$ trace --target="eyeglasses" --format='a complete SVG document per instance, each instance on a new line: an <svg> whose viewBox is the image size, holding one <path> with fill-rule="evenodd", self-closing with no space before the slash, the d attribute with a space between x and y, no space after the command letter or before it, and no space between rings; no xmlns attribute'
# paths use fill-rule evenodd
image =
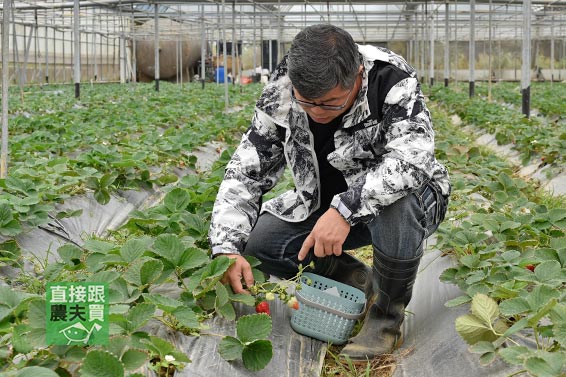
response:
<svg viewBox="0 0 566 377"><path fill-rule="evenodd" d="M355 86L355 84L350 90L345 101L342 105L332 105L318 104L297 99L294 92L294 88L291 89L291 97L293 101L304 107L311 108L315 107L319 107L324 110L337 111L344 109L349 101L352 92Z"/></svg>

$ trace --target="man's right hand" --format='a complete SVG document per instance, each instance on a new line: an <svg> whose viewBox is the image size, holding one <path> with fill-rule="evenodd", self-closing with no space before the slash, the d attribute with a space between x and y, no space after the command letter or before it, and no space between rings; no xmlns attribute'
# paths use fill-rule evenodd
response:
<svg viewBox="0 0 566 377"><path fill-rule="evenodd" d="M254 284L254 280L251 266L247 260L241 255L235 254L226 254L227 258L234 259L236 260L224 274L222 279L222 283L229 283L235 293L240 293L249 294L249 292L243 288L242 281L242 277L248 287L250 287Z"/></svg>

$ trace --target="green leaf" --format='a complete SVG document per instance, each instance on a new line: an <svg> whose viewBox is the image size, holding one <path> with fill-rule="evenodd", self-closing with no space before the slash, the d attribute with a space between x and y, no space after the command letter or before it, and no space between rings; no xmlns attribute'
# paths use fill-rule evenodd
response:
<svg viewBox="0 0 566 377"><path fill-rule="evenodd" d="M494 352L488 352L483 354L482 354L479 359L480 363L482 366L486 366L490 364L494 361L496 357L496 353Z"/></svg>
<svg viewBox="0 0 566 377"><path fill-rule="evenodd" d="M454 307L467 303L471 301L471 297L467 295L462 295L448 301L444 304L447 307Z"/></svg>
<svg viewBox="0 0 566 377"><path fill-rule="evenodd" d="M45 328L46 324L46 303L44 299L35 299L29 302L28 311L27 316L28 314L29 323L32 328Z"/></svg>
<svg viewBox="0 0 566 377"><path fill-rule="evenodd" d="M228 292L226 288L222 283L218 282L216 284L217 305L217 307L220 307L225 305L229 300Z"/></svg>
<svg viewBox="0 0 566 377"><path fill-rule="evenodd" d="M566 322L562 322L564 323L555 324L553 327L553 331L554 337L562 347L564 349L566 349Z"/></svg>
<svg viewBox="0 0 566 377"><path fill-rule="evenodd" d="M499 313L499 308L496 302L491 298L486 295L482 294L476 294L472 299L471 310L473 315L482 320L485 324L489 325L498 317Z"/></svg>
<svg viewBox="0 0 566 377"><path fill-rule="evenodd" d="M164 197L163 202L166 208L171 212L178 212L184 210L190 202L190 197L186 190L180 188L176 188L172 190Z"/></svg>
<svg viewBox="0 0 566 377"><path fill-rule="evenodd" d="M101 190L96 190L94 193L94 197L96 201L102 205L105 205L109 203L111 198L110 193L105 189L99 189Z"/></svg>
<svg viewBox="0 0 566 377"><path fill-rule="evenodd" d="M74 245L70 244L66 244L58 248L58 252L63 262L69 265L73 265L79 263L84 253L80 248Z"/></svg>
<svg viewBox="0 0 566 377"><path fill-rule="evenodd" d="M183 253L184 247L181 241L177 235L171 234L162 234L156 238L153 247L154 251L159 255L174 265L178 266Z"/></svg>
<svg viewBox="0 0 566 377"><path fill-rule="evenodd" d="M264 369L268 365L271 360L273 356L273 352L272 343L268 340L256 340L251 343L244 346L242 353L242 357L243 363L246 368L251 371L258 371Z"/></svg>
<svg viewBox="0 0 566 377"><path fill-rule="evenodd" d="M495 348L492 342L485 341L481 341L474 344L470 347L470 352L478 354L483 354L489 352L494 352Z"/></svg>
<svg viewBox="0 0 566 377"><path fill-rule="evenodd" d="M561 220L566 219L566 209L560 208L556 208L558 209L551 209L548 213L549 220L553 223L559 222Z"/></svg>
<svg viewBox="0 0 566 377"><path fill-rule="evenodd" d="M111 376L116 377L120 377L124 376L124 367L118 358L108 352L96 350L91 350L86 356L83 364L80 370L82 377L106 377Z"/></svg>
<svg viewBox="0 0 566 377"><path fill-rule="evenodd" d="M218 351L222 358L228 361L239 359L242 357L242 352L245 346L238 339L230 336L225 336L220 342L218 347Z"/></svg>
<svg viewBox="0 0 566 377"><path fill-rule="evenodd" d="M537 353L538 356L528 356L524 364L527 370L532 374L539 377L553 377L561 375L562 360L562 356L559 354L542 353L542 351Z"/></svg>
<svg viewBox="0 0 566 377"><path fill-rule="evenodd" d="M199 249L193 248L189 248L183 252L183 254L179 263L179 268L184 271L195 268L199 267L207 263L210 259L208 255L203 251Z"/></svg>
<svg viewBox="0 0 566 377"><path fill-rule="evenodd" d="M100 179L99 183L101 188L107 188L113 184L116 179L118 175L116 174L106 174Z"/></svg>
<svg viewBox="0 0 566 377"><path fill-rule="evenodd" d="M85 244L82 246L87 250L94 253L99 253L106 254L112 250L116 247L113 243L92 239L85 241Z"/></svg>
<svg viewBox="0 0 566 377"><path fill-rule="evenodd" d="M544 282L561 277L561 264L557 261L545 261L536 266L534 271L535 275L539 281Z"/></svg>
<svg viewBox="0 0 566 377"><path fill-rule="evenodd" d="M60 377L57 373L50 369L44 367L36 366L31 366L29 367L25 367L18 371L18 373L14 376L19 377Z"/></svg>
<svg viewBox="0 0 566 377"><path fill-rule="evenodd" d="M140 281L142 285L144 285L152 283L159 278L163 270L163 264L160 260L152 259L145 262L142 266L140 270Z"/></svg>
<svg viewBox="0 0 566 377"><path fill-rule="evenodd" d="M248 294L234 294L229 291L230 299L232 301L236 302L240 302L248 306L254 306L255 304L255 299L252 295Z"/></svg>
<svg viewBox="0 0 566 377"><path fill-rule="evenodd" d="M236 314L233 306L230 302L220 307L216 306L216 311L225 318L230 321L234 321L236 318Z"/></svg>
<svg viewBox="0 0 566 377"><path fill-rule="evenodd" d="M512 365L522 365L524 361L524 357L529 354L529 348L522 346L509 346L511 347L501 348L497 351L500 356L508 363Z"/></svg>
<svg viewBox="0 0 566 377"><path fill-rule="evenodd" d="M259 314L255 314L243 316L237 320L237 335L240 340L245 343L260 339L264 339L268 337L272 330L272 324L271 317L263 312Z"/></svg>
<svg viewBox="0 0 566 377"><path fill-rule="evenodd" d="M555 249L561 249L566 248L566 237L559 237L555 238L552 238L550 241L550 246Z"/></svg>
<svg viewBox="0 0 566 377"><path fill-rule="evenodd" d="M194 329L198 329L200 326L197 315L194 311L187 307L182 307L173 311L172 313L182 326L186 328Z"/></svg>
<svg viewBox="0 0 566 377"><path fill-rule="evenodd" d="M461 316L457 318L455 324L456 330L465 341L469 344L474 344L478 342L483 340L488 341L494 341L497 337L482 320L473 315L467 314L468 315Z"/></svg>
<svg viewBox="0 0 566 377"><path fill-rule="evenodd" d="M120 249L120 254L125 261L130 263L142 256L144 252L148 250L151 240L150 238L137 238L133 239L129 239Z"/></svg>
<svg viewBox="0 0 566 377"><path fill-rule="evenodd" d="M135 306L128 312L127 317L128 320L131 324L131 332L138 330L142 326L154 315L156 309L155 305L147 303L140 303Z"/></svg>
<svg viewBox="0 0 566 377"><path fill-rule="evenodd" d="M11 208L8 204L0 204L0 228L8 224L9 223L13 220L13 214Z"/></svg>
<svg viewBox="0 0 566 377"><path fill-rule="evenodd" d="M538 285L526 296L526 300L527 300L532 310L536 311L543 307L550 301L554 298L558 298L560 295L560 291L552 288L546 285Z"/></svg>
<svg viewBox="0 0 566 377"><path fill-rule="evenodd" d="M33 350L33 345L25 339L25 334L31 330L30 326L25 324L16 325L13 329L11 342L14 348L17 353L26 354Z"/></svg>
<svg viewBox="0 0 566 377"><path fill-rule="evenodd" d="M139 368L144 365L147 360L148 362L149 356L146 352L140 350L134 349L129 349L122 355L121 360L126 370L134 370Z"/></svg>
<svg viewBox="0 0 566 377"><path fill-rule="evenodd" d="M517 332L522 330L528 326L528 318L526 317L521 319L515 323L508 329L505 331L504 336L508 337L516 333Z"/></svg>
<svg viewBox="0 0 566 377"><path fill-rule="evenodd" d="M184 304L180 301L164 295L156 293L151 293L147 294L142 294L146 301L155 304L160 309L164 311L171 312L180 307Z"/></svg>
<svg viewBox="0 0 566 377"><path fill-rule="evenodd" d="M501 302L499 306L502 315L509 317L512 316L529 311L531 309L527 300L521 297L515 297L517 298L512 298Z"/></svg>

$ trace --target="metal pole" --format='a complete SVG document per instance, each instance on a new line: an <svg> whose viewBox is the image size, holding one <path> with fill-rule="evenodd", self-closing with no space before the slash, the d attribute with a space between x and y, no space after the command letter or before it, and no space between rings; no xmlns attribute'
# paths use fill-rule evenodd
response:
<svg viewBox="0 0 566 377"><path fill-rule="evenodd" d="M554 28L554 14L551 18L551 31L550 52L550 64L551 76L550 74L551 80L551 87L553 84L554 80L554 76L555 50L555 46L554 33L555 35Z"/></svg>
<svg viewBox="0 0 566 377"><path fill-rule="evenodd" d="M449 5L448 0L445 4L445 36L444 59L444 86L447 87L449 86L449 63L450 65L449 56L449 43L450 39L449 16Z"/></svg>
<svg viewBox="0 0 566 377"><path fill-rule="evenodd" d="M256 26L256 4L254 0L253 3L253 44L252 42L253 50L253 75L254 79L256 78L257 56Z"/></svg>
<svg viewBox="0 0 566 377"><path fill-rule="evenodd" d="M523 0L523 35L522 58L521 88L522 98L522 111L526 118L530 118L530 90L531 72L530 68L531 62L531 0Z"/></svg>
<svg viewBox="0 0 566 377"><path fill-rule="evenodd" d="M2 35L2 133L1 142L0 165L0 178L6 178L8 165L7 163L8 157L8 113L9 109L8 104L9 95L8 91L9 83L9 62L8 58L9 44L9 32L11 8L11 0L3 0L3 12Z"/></svg>
<svg viewBox="0 0 566 377"><path fill-rule="evenodd" d="M488 23L489 31L488 29L489 35L489 41L488 64L488 101L491 101L492 97L492 0L490 0L489 3L489 10Z"/></svg>
<svg viewBox="0 0 566 377"><path fill-rule="evenodd" d="M205 4L201 5L201 77L202 89L205 89L206 66L205 62L206 56L206 31L204 15L205 15L204 5Z"/></svg>
<svg viewBox="0 0 566 377"><path fill-rule="evenodd" d="M435 72L434 68L435 58L435 51L434 49L435 45L434 24L435 26L434 17L434 12L435 11L431 11L430 22L430 60L429 64L430 86L432 87L434 84L434 78ZM431 7L434 10L434 2Z"/></svg>
<svg viewBox="0 0 566 377"><path fill-rule="evenodd" d="M49 45L48 40L49 42L48 33L48 29L46 25L45 30L45 81L47 85L49 82L49 57L48 59L49 51Z"/></svg>
<svg viewBox="0 0 566 377"><path fill-rule="evenodd" d="M225 106L225 110L228 110L229 104L228 90L227 75L227 58L226 54L227 52L226 45L226 41L225 18L225 0L222 0L222 14L221 21L222 25L221 26L223 38L223 54L224 74L224 78L223 82L224 86Z"/></svg>
<svg viewBox="0 0 566 377"><path fill-rule="evenodd" d="M74 0L73 15L73 25L74 47L73 62L74 60L74 74L75 94L75 98L80 98L81 62L80 57L81 53L80 38L80 32L79 30L80 22L79 18L80 14L80 9L79 0Z"/></svg>
<svg viewBox="0 0 566 377"><path fill-rule="evenodd" d="M454 84L456 88L458 85L459 62L458 61L458 40L457 36L458 28L458 21L457 0L454 5L454 42L455 40L454 47L455 64L454 75Z"/></svg>
<svg viewBox="0 0 566 377"><path fill-rule="evenodd" d="M155 89L156 91L160 91L159 90L160 70L159 59L159 19L158 6L157 2L154 6L154 67Z"/></svg>
<svg viewBox="0 0 566 377"><path fill-rule="evenodd" d="M232 61L231 65L232 75L232 85L235 85L236 79L236 52L237 44L236 40L235 23L235 0L232 0L232 29L231 27L232 35L232 42L231 55Z"/></svg>
<svg viewBox="0 0 566 377"><path fill-rule="evenodd" d="M469 50L469 98L473 97L475 93L475 0L470 0L470 27Z"/></svg>

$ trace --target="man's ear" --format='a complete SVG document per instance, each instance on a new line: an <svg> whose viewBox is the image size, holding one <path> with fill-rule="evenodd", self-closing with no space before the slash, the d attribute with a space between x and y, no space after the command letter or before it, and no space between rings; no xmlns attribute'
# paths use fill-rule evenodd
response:
<svg viewBox="0 0 566 377"><path fill-rule="evenodd" d="M359 67L358 72L358 74L361 74L362 73L364 69L364 65L362 63Z"/></svg>

